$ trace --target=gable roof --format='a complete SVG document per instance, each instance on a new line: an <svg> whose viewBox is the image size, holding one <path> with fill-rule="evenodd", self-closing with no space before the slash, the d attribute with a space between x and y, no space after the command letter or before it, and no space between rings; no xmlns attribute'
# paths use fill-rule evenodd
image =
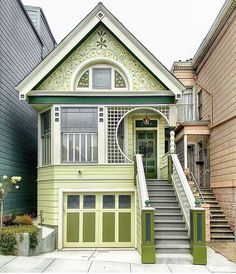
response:
<svg viewBox="0 0 236 274"><path fill-rule="evenodd" d="M100 3L71 31L48 56L25 78L15 87L21 93L20 99L25 99L25 95L30 91L47 75L54 69L61 60L67 56L70 52L79 42L101 22L118 37L147 68L176 95L181 94L185 88L181 82L160 62L132 35L102 3Z"/></svg>

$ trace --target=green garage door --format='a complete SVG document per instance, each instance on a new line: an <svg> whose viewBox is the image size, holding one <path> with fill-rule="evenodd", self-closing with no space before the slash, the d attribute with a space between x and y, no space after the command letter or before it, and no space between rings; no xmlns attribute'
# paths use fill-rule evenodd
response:
<svg viewBox="0 0 236 274"><path fill-rule="evenodd" d="M134 247L134 195L130 193L106 193L102 194L98 193L67 193L64 197L64 234L63 232L64 240L64 247Z"/></svg>

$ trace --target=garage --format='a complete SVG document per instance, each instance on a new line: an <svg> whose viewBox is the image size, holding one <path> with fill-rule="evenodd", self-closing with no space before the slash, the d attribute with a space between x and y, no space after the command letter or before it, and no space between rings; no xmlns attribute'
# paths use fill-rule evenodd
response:
<svg viewBox="0 0 236 274"><path fill-rule="evenodd" d="M124 192L120 193L90 193L92 192L85 193L73 192L73 193L64 193L64 232L63 237L64 247L134 247L134 197L133 193Z"/></svg>

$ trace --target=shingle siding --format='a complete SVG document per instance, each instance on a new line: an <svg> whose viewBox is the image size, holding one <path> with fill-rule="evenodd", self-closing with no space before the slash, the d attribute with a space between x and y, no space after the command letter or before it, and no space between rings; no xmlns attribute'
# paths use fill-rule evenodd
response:
<svg viewBox="0 0 236 274"><path fill-rule="evenodd" d="M37 114L35 110L25 102L18 99L18 93L14 88L42 59L42 42L36 32L23 9L22 4L19 0L0 1L0 96L0 176L5 174L9 176L15 175L22 176L21 187L19 193L10 193L4 205L4 213L31 212L36 212L36 207L37 187L36 183L37 149Z"/></svg>

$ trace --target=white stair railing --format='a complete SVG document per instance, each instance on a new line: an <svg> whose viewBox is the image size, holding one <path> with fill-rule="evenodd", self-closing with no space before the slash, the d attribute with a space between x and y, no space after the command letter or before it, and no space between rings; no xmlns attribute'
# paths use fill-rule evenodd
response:
<svg viewBox="0 0 236 274"><path fill-rule="evenodd" d="M185 175L179 160L177 154L175 154L175 148L174 135L175 135L173 131L171 131L170 136L171 134L170 143L170 153L172 169L172 174L171 176L176 193L183 213L187 226L189 234L190 232L190 209L195 207L195 199L193 195L192 191Z"/></svg>
<svg viewBox="0 0 236 274"><path fill-rule="evenodd" d="M180 203L183 214L187 225L188 231L190 231L190 209L195 207L195 199L192 192L190 187L183 170L177 155L175 154L171 154L172 161L173 165L173 169L172 178L173 184Z"/></svg>
<svg viewBox="0 0 236 274"><path fill-rule="evenodd" d="M145 175L143 165L142 156L141 154L137 154L136 157L137 171L136 175L137 189L138 187L139 200L140 208L146 208L149 200L148 192L147 187ZM150 207L149 208L150 210Z"/></svg>

